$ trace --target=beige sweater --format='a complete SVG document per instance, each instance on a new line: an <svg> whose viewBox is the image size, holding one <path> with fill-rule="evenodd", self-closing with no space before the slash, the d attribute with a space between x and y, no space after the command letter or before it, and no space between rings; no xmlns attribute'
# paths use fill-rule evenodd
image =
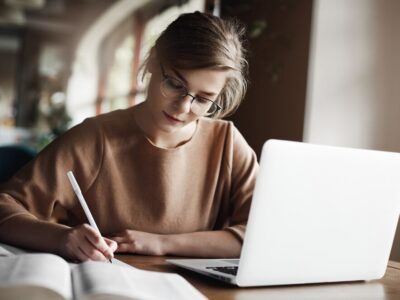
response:
<svg viewBox="0 0 400 300"><path fill-rule="evenodd" d="M0 187L0 224L17 215L29 213L42 220L49 220L73 226L87 221L83 211L73 191L66 174L69 169L73 171L99 229L105 236L126 229L165 234L226 229L232 231L241 241L243 238L258 167L256 156L254 152L231 122L201 118L198 122L197 130L190 141L174 149L161 149L151 144L143 134L133 116L134 107L124 110L120 110L89 119L72 129L49 145L34 160L21 170L9 181Z"/></svg>

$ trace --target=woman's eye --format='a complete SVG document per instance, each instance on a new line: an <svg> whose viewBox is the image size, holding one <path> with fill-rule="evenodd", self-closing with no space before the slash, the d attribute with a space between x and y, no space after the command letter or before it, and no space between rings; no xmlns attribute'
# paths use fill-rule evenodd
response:
<svg viewBox="0 0 400 300"><path fill-rule="evenodd" d="M207 99L200 97L198 97L196 98L199 103L202 104L207 104L211 102Z"/></svg>

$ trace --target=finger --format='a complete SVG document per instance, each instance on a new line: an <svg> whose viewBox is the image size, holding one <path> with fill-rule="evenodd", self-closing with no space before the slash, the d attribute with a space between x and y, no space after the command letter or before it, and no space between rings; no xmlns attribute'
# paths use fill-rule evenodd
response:
<svg viewBox="0 0 400 300"><path fill-rule="evenodd" d="M105 257L103 253L98 250L92 243L87 240L86 241L81 243L79 246L82 251L88 258L88 259L96 261L105 261L109 259Z"/></svg>
<svg viewBox="0 0 400 300"><path fill-rule="evenodd" d="M115 252L118 246L117 242L107 238L104 238L104 239L107 244L111 249L114 253Z"/></svg>
<svg viewBox="0 0 400 300"><path fill-rule="evenodd" d="M121 252L119 253L126 252L135 253L135 248L133 243L119 243L116 252Z"/></svg>
<svg viewBox="0 0 400 300"><path fill-rule="evenodd" d="M110 237L110 239L118 243L122 243L127 242L129 241L128 237L124 236L116 236L114 237Z"/></svg>
<svg viewBox="0 0 400 300"><path fill-rule="evenodd" d="M88 256L84 253L82 249L78 246L75 251L75 253L74 253L79 260L83 262L89 260Z"/></svg>
<svg viewBox="0 0 400 300"><path fill-rule="evenodd" d="M90 226L85 227L86 231L86 232L85 236L89 242L93 244L93 246L99 250L103 255L109 259L113 258L113 250L111 249L97 230Z"/></svg>
<svg viewBox="0 0 400 300"><path fill-rule="evenodd" d="M83 228L78 231L78 235L76 236L77 240L76 240L75 244L77 244L83 252L89 259L94 260L107 260L107 259L104 254L100 251L99 252L98 246L93 243L89 238L92 234L98 235L97 231L94 231L90 228ZM89 227L88 225L84 227Z"/></svg>
<svg viewBox="0 0 400 300"><path fill-rule="evenodd" d="M135 233L137 231L129 229L124 229L126 230L123 230L119 232L110 234L110 236L119 237L129 237L130 235Z"/></svg>

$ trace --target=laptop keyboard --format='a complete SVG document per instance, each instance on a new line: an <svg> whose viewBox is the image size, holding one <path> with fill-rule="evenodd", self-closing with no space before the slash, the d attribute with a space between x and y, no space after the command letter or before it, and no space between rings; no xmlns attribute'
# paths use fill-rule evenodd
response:
<svg viewBox="0 0 400 300"><path fill-rule="evenodd" d="M232 275L237 275L238 267L239 266L228 266L224 267L207 267L205 268L213 270L215 271L224 273Z"/></svg>

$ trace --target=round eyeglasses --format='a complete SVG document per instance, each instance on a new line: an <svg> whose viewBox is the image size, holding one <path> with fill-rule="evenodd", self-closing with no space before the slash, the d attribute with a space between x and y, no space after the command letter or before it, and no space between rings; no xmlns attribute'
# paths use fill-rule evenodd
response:
<svg viewBox="0 0 400 300"><path fill-rule="evenodd" d="M161 93L167 98L174 99L178 99L183 98L187 96L191 96L191 111L195 114L199 116L208 116L212 115L223 108L214 101L203 97L198 96L194 96L189 93L185 85L179 80L166 74L162 65L160 64L163 77L160 86Z"/></svg>

